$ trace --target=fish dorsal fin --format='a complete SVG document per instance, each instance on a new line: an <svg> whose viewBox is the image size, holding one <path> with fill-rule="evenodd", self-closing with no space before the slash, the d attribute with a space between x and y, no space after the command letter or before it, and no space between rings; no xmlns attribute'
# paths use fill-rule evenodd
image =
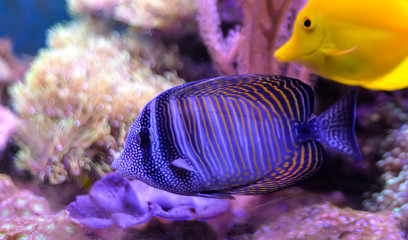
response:
<svg viewBox="0 0 408 240"><path fill-rule="evenodd" d="M201 97L222 96L228 98L238 98L256 102L268 104L271 102L278 104L277 108L284 114L289 113L294 115L290 117L302 122L308 120L314 109L314 95L311 87L297 79L274 75L249 74L247 75L234 75L202 80L188 84L185 88L180 88L172 94L172 98L188 98Z"/></svg>
<svg viewBox="0 0 408 240"><path fill-rule="evenodd" d="M269 193L275 191L279 190L295 183L312 175L320 168L323 158L323 151L321 145L315 141L310 141L303 143L299 152L299 155L295 155L293 159L289 160L296 164L293 168L291 167L285 168L285 163L282 164L281 168L276 170L265 177L248 186L231 189L225 192L232 194L239 194L248 195Z"/></svg>
<svg viewBox="0 0 408 240"><path fill-rule="evenodd" d="M316 0L311 0L306 6L307 10L313 12L319 11L324 11L325 16L325 21L336 21L350 24L350 26L363 26L388 31L399 31L408 32L408 0L396 0L390 1L378 0L362 1L346 0L338 1Z"/></svg>

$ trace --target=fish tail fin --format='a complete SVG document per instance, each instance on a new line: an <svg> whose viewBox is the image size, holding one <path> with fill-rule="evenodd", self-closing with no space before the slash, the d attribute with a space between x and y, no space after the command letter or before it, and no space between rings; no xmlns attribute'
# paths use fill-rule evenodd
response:
<svg viewBox="0 0 408 240"><path fill-rule="evenodd" d="M317 121L319 128L319 141L327 147L344 154L357 160L362 160L363 158L356 139L355 130L355 122L356 100L358 89L354 88L324 112L312 121Z"/></svg>

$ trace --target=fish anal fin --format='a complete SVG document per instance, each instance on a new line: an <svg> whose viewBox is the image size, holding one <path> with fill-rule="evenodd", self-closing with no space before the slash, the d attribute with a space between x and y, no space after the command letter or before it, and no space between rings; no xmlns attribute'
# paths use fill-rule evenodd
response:
<svg viewBox="0 0 408 240"><path fill-rule="evenodd" d="M247 195L264 194L274 192L290 186L312 175L320 168L323 158L322 153L323 151L321 145L317 142L312 140L306 142L302 144L299 150L299 154L295 155L291 161L297 162L296 167L292 168L288 168L280 173L277 173L278 170L273 172L269 174L263 178L249 185L229 190L228 193L234 194ZM286 169L281 168L279 171Z"/></svg>

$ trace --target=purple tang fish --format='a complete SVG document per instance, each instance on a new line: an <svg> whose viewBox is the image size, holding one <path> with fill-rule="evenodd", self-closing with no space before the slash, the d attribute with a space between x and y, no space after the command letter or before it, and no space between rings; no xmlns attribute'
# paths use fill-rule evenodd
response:
<svg viewBox="0 0 408 240"><path fill-rule="evenodd" d="M357 89L351 91L318 117L310 119L314 106L314 96L311 87L298 80L281 76L263 75L235 75L202 80L185 84L168 90L162 93L148 103L134 122L128 134L124 150L111 165L118 173L128 178L140 180L154 187L177 194L219 198L232 198L231 194L243 194L247 195L269 193L289 186L315 173L323 162L322 145L335 150L355 159L362 159L355 135L354 126Z"/></svg>

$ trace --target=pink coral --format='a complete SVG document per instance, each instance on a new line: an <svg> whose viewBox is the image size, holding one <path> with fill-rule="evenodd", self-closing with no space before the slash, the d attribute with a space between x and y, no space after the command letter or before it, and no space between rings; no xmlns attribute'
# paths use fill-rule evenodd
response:
<svg viewBox="0 0 408 240"><path fill-rule="evenodd" d="M14 218L2 220L0 226L0 239L52 239L67 240L71 239L82 240L88 239L83 231L83 227L68 217L68 213L65 211L56 214L37 217Z"/></svg>
<svg viewBox="0 0 408 240"><path fill-rule="evenodd" d="M0 151L2 151L5 147L10 136L15 130L17 126L18 120L14 113L1 106L0 107Z"/></svg>
<svg viewBox="0 0 408 240"><path fill-rule="evenodd" d="M352 240L363 239L372 239L370 240L381 239L394 240L403 239L403 233L398 227L398 221L393 218L391 212L372 213L368 212L355 210L348 208L339 208L329 203L325 203L297 209L279 218L270 224L262 227L254 234L253 239L261 240L266 239L286 240L297 239L313 240L336 239Z"/></svg>
<svg viewBox="0 0 408 240"><path fill-rule="evenodd" d="M0 239L79 239L77 240L86 239L85 229L78 223L69 217L67 211L64 210L56 214L52 213L46 200L42 197L36 196L32 192L25 190L19 190L7 175L0 174Z"/></svg>
<svg viewBox="0 0 408 240"><path fill-rule="evenodd" d="M29 59L21 59L15 56L12 50L12 42L8 39L0 39L0 84L8 84L16 81L17 80L22 78L25 72L28 68L29 63ZM0 97L1 100L1 94Z"/></svg>
<svg viewBox="0 0 408 240"><path fill-rule="evenodd" d="M229 31L226 37L224 37L220 16L218 9L218 5L216 0L195 0L198 13L197 17L201 36L211 55L213 63L218 71L222 74L240 74L253 73L276 74L284 74L288 76L306 78L306 73L300 69L299 65L283 65L279 66L273 55L276 47L290 37L289 33L291 30L296 13L306 2L302 0L288 1L281 1L277 0L269 1L265 0L259 1L251 0L247 1L241 0L236 0L243 14L242 27L237 26Z"/></svg>

